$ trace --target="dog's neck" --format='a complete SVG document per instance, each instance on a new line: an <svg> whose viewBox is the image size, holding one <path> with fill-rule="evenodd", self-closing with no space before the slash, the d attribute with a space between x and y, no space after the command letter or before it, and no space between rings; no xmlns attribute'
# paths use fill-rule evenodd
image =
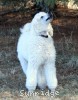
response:
<svg viewBox="0 0 78 100"><path fill-rule="evenodd" d="M48 37L47 31L42 31L41 33L40 31L40 36L45 38L49 38Z"/></svg>
<svg viewBox="0 0 78 100"><path fill-rule="evenodd" d="M40 35L41 37L48 38L48 35Z"/></svg>
<svg viewBox="0 0 78 100"><path fill-rule="evenodd" d="M33 27L34 31L33 29L34 32L32 33L36 33L34 34L42 37L47 38L49 37L48 32L47 26L46 24L43 28L42 24L40 27L40 25L36 25L32 23L32 25L31 30Z"/></svg>

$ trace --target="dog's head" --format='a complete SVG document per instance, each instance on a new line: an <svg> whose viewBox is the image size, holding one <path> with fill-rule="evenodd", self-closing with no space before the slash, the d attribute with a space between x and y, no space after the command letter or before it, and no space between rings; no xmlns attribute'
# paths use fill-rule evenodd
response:
<svg viewBox="0 0 78 100"><path fill-rule="evenodd" d="M34 16L33 21L35 23L45 24L49 24L51 21L53 17L51 13L40 12L38 13Z"/></svg>
<svg viewBox="0 0 78 100"><path fill-rule="evenodd" d="M42 31L46 30L53 17L51 13L50 13L41 12L37 13L34 17L32 21L33 26L34 24L35 29L37 29L38 31L38 29Z"/></svg>

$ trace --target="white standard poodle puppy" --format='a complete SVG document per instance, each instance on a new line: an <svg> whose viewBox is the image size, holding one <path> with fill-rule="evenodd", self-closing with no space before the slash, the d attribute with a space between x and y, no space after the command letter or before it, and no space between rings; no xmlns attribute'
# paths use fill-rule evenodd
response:
<svg viewBox="0 0 78 100"><path fill-rule="evenodd" d="M52 91L54 91L57 86L56 68L55 66L56 52L54 45L54 44L53 40L51 36L53 36L53 29L50 23L52 19L52 15L48 13L42 12L40 12L36 14L32 20L31 23L29 23L25 24L23 28L20 29L20 30L22 34L21 34L19 39L18 42L17 48L18 58L22 67L24 74L25 72L26 78L26 85L25 83L26 88L30 91L34 91L35 90L37 85L41 88L39 89L45 89L46 86L48 86L48 88Z"/></svg>

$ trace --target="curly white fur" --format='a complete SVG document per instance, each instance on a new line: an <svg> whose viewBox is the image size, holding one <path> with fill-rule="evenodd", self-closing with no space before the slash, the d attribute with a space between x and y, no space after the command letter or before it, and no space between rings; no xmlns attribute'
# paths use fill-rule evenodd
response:
<svg viewBox="0 0 78 100"><path fill-rule="evenodd" d="M26 81L26 88L30 91L31 91L35 90L37 85L42 89L46 89L45 88L47 85L49 89L53 91L57 86L56 70L55 63L56 55L56 51L54 46L53 39L50 37L53 36L53 29L50 23L51 20L45 20L47 19L49 15L47 13L41 12L37 14L36 14L32 21L30 21L32 22L25 25L24 26L24 27L20 29L20 30L22 34L20 36L17 47L18 57L19 60L23 70L27 78ZM41 34L44 35L48 35L48 38L42 37ZM41 17L42 16L44 17Z"/></svg>

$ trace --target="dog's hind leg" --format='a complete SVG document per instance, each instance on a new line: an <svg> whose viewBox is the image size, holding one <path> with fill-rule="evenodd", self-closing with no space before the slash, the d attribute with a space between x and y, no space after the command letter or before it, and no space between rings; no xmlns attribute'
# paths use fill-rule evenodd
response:
<svg viewBox="0 0 78 100"><path fill-rule="evenodd" d="M28 62L20 55L18 55L18 58L22 67L22 69L25 75L26 75L27 65L28 67Z"/></svg>
<svg viewBox="0 0 78 100"><path fill-rule="evenodd" d="M46 79L44 71L44 66L42 66L38 69L38 73L37 80L39 88L43 90L45 89L47 84L46 83Z"/></svg>

